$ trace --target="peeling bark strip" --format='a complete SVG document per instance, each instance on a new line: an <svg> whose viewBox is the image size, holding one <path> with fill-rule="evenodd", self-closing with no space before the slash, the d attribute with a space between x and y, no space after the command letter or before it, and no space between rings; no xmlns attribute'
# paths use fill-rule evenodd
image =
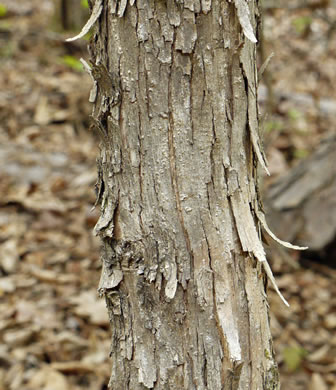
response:
<svg viewBox="0 0 336 390"><path fill-rule="evenodd" d="M191 0L97 0L92 6L92 15L86 29L98 21L90 46L92 70L89 66L95 84L93 122L102 136L101 153L98 163L99 177L97 186L102 213L95 230L103 240L103 268L99 291L105 295L112 327L112 371L110 385L113 390L163 389L236 390L279 389L279 384L276 364L274 360L262 269L256 260L261 260L270 273L258 233L257 216L266 227L256 189L256 168L258 160L266 167L258 132L258 123L255 31L258 15L257 1Z"/></svg>
<svg viewBox="0 0 336 390"><path fill-rule="evenodd" d="M242 28L245 35L251 42L255 43L257 42L252 25L250 19L250 15L249 8L247 4L247 0L234 0L235 5L237 9L237 14Z"/></svg>
<svg viewBox="0 0 336 390"><path fill-rule="evenodd" d="M102 0L96 0L94 7L91 13L91 15L88 21L82 29L80 33L76 36L72 38L69 38L65 41L70 42L79 39L83 37L88 33L99 17L101 13L103 8L102 4Z"/></svg>

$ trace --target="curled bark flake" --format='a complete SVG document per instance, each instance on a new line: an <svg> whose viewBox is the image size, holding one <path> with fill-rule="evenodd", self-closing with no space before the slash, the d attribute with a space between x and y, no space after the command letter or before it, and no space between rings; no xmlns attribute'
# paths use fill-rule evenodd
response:
<svg viewBox="0 0 336 390"><path fill-rule="evenodd" d="M106 290L111 289L117 287L122 280L123 278L123 273L121 270L115 269L111 271L107 269L105 262L103 260L103 266L98 288L98 292L101 296Z"/></svg>
<svg viewBox="0 0 336 390"><path fill-rule="evenodd" d="M109 6L110 12L112 15L116 13L117 7L117 0L109 0Z"/></svg>
<svg viewBox="0 0 336 390"><path fill-rule="evenodd" d="M202 10L203 13L208 14L206 13L210 12L212 4L212 0L201 0Z"/></svg>
<svg viewBox="0 0 336 390"><path fill-rule="evenodd" d="M103 196L104 190L105 185L104 187L103 175L102 171L101 160L99 159L97 160L98 172L98 176L96 184L95 183L96 200L93 206L90 211L91 213L101 201Z"/></svg>
<svg viewBox="0 0 336 390"><path fill-rule="evenodd" d="M292 245L291 243L284 241L280 239L272 232L267 223L266 220L265 216L263 212L257 209L256 210L256 214L258 219L263 227L266 231L273 239L274 240L283 246L290 249L299 250L305 250L309 248L307 247L301 247L296 245Z"/></svg>
<svg viewBox="0 0 336 390"><path fill-rule="evenodd" d="M67 43L68 42L74 41L83 37L87 34L98 19L103 9L102 0L96 0L91 15L89 19L82 29L80 33L74 37L66 39Z"/></svg>
<svg viewBox="0 0 336 390"><path fill-rule="evenodd" d="M181 16L177 5L175 1L168 1L167 4L167 13L169 21L169 22L172 26L177 27L180 25L181 21Z"/></svg>
<svg viewBox="0 0 336 390"><path fill-rule="evenodd" d="M201 9L201 0L184 0L184 8L186 8L195 13L196 14L200 13Z"/></svg>
<svg viewBox="0 0 336 390"><path fill-rule="evenodd" d="M271 269L266 259L262 263L267 276L271 282L275 290L284 304L288 307L290 306L289 304L283 296L280 291L277 285Z"/></svg>
<svg viewBox="0 0 336 390"><path fill-rule="evenodd" d="M167 298L172 299L174 298L176 292L177 286L177 269L175 261L170 262L172 263L168 263L166 264L167 270L168 280L167 284L165 288L165 294Z"/></svg>
<svg viewBox="0 0 336 390"><path fill-rule="evenodd" d="M245 42L240 54L240 60L243 72L243 74L247 84L248 108L248 125L253 148L259 162L268 175L270 175L269 171L267 167L267 161L263 149L259 134L259 125L256 101L257 87L257 82L255 78L255 71L253 61L250 59L255 58L255 46L248 42Z"/></svg>
<svg viewBox="0 0 336 390"><path fill-rule="evenodd" d="M251 139L253 147L254 152L255 152L259 162L263 168L266 172L269 177L270 175L270 173L267 167L267 163L263 154L260 146L260 142L259 135L256 128L255 127L250 125L249 127L250 129Z"/></svg>
<svg viewBox="0 0 336 390"><path fill-rule="evenodd" d="M177 31L175 46L177 50L181 50L183 54L189 54L193 52L196 40L197 40L197 30L195 20L195 14L187 9L183 13L183 18L181 27Z"/></svg>
<svg viewBox="0 0 336 390"><path fill-rule="evenodd" d="M267 261L265 252L258 234L252 215L250 205L244 201L243 194L238 188L231 196L232 207L240 241L243 249L243 251L253 254L257 260L263 264L267 277L269 278L275 290L286 306L290 306L281 293L277 285L271 269Z"/></svg>
<svg viewBox="0 0 336 390"><path fill-rule="evenodd" d="M235 320L234 314L234 310L231 303L229 298L222 303L217 306L218 314L218 318L223 330L228 346L230 356L229 356L232 361L238 361L242 359L242 354L239 337L238 326Z"/></svg>
<svg viewBox="0 0 336 390"><path fill-rule="evenodd" d="M238 18L244 34L251 42L255 43L257 42L250 19L250 13L246 0L234 0L235 6L237 10L237 12Z"/></svg>
<svg viewBox="0 0 336 390"><path fill-rule="evenodd" d="M112 237L113 229L113 218L115 207L115 206L111 197L112 196L108 196L107 203L108 204L103 205L103 210L101 215L93 230L96 235L98 235L103 230L107 229L107 227L111 224L112 224L107 235L108 235Z"/></svg>
<svg viewBox="0 0 336 390"><path fill-rule="evenodd" d="M118 17L122 17L123 16L127 6L127 0L121 0L119 5L118 12Z"/></svg>
<svg viewBox="0 0 336 390"><path fill-rule="evenodd" d="M136 355L137 355L136 359L138 363L138 377L139 383L142 383L144 387L148 389L152 389L157 379L156 370L152 368L155 367L155 362L154 352L152 348L148 345L144 345L140 342L136 350Z"/></svg>
<svg viewBox="0 0 336 390"><path fill-rule="evenodd" d="M89 101L90 103L94 103L96 99L98 90L98 86L97 82L94 78L92 74L92 70L89 64L82 58L80 58L80 62L81 62L83 66L85 71L89 74L93 82L93 85L91 91L90 89Z"/></svg>
<svg viewBox="0 0 336 390"><path fill-rule="evenodd" d="M258 233L254 222L249 204L243 199L243 195L240 190L237 190L231 197L233 212L236 223L237 228L239 237L242 247L244 251L252 254L260 261L266 261L266 257L264 249L258 235Z"/></svg>
<svg viewBox="0 0 336 390"><path fill-rule="evenodd" d="M89 64L82 58L80 58L80 62L81 62L84 68L84 69L92 78L93 79L91 71L91 68Z"/></svg>
<svg viewBox="0 0 336 390"><path fill-rule="evenodd" d="M95 103L97 96L98 89L98 85L96 81L94 81L92 89L90 90L89 101L91 103Z"/></svg>

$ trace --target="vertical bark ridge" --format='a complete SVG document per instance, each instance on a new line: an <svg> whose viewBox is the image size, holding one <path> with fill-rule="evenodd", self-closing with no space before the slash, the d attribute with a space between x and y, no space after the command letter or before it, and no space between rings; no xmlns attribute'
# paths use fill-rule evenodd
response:
<svg viewBox="0 0 336 390"><path fill-rule="evenodd" d="M95 230L103 239L103 268L99 291L105 295L112 326L112 362L111 387L115 389L198 389L276 389L277 383L262 273L255 259L263 254L255 223L254 209L258 201L255 188L257 155L261 153L257 131L258 123L255 74L255 47L243 36L234 4L220 0L150 1L146 0L128 1L105 0L91 50L98 92L93 112L93 122L104 136L99 164L102 190L101 203L102 213ZM251 24L255 26L256 4L249 1Z"/></svg>
<svg viewBox="0 0 336 390"><path fill-rule="evenodd" d="M172 187L174 191L175 197L175 202L180 224L185 238L187 248L189 253L191 253L190 240L186 229L184 224L184 220L181 205L181 200L180 193L177 181L176 156L174 140L174 121L172 115L173 108L172 103L172 97L171 84L172 82L170 73L168 83L168 114L169 118L168 129L168 142L169 146L170 168L170 172Z"/></svg>

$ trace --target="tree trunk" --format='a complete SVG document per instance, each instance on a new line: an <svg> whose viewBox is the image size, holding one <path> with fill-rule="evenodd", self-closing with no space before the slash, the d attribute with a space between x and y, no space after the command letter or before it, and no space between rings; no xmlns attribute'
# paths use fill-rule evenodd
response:
<svg viewBox="0 0 336 390"><path fill-rule="evenodd" d="M259 15L256 1L192 0L96 0L92 12L92 22L99 17L96 31L91 42L92 71L96 86L90 97L94 104L93 121L102 138L97 190L102 212L94 231L102 237L103 247L102 254L103 268L99 291L105 296L112 326L112 373L110 383L111 389L191 389L279 389L278 373L272 348L264 277L259 260L264 262L264 251L259 238L256 216L260 211L256 183L257 157L264 164L259 145L258 130L256 56L254 33Z"/></svg>

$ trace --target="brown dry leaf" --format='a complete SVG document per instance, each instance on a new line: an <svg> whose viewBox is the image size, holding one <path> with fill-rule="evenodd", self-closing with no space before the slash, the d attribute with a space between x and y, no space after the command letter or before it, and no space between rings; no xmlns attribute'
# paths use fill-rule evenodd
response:
<svg viewBox="0 0 336 390"><path fill-rule="evenodd" d="M5 345L0 345L0 362L1 362L0 366L3 368L9 368L12 364L12 359L9 352L9 347ZM1 381L0 379L0 383L1 385Z"/></svg>
<svg viewBox="0 0 336 390"><path fill-rule="evenodd" d="M45 270L33 265L30 265L28 269L29 269L30 274L39 280L46 283L63 284L69 284L74 283L78 281L78 279L76 275L68 275L57 273L56 271L50 270Z"/></svg>
<svg viewBox="0 0 336 390"><path fill-rule="evenodd" d="M70 303L74 304L76 305L75 312L78 316L83 317L89 317L89 321L93 324L97 325L106 326L110 323L109 322L106 305L104 300L99 298L97 292L94 290L90 290L88 291L83 291L79 296L73 297L69 299Z"/></svg>
<svg viewBox="0 0 336 390"><path fill-rule="evenodd" d="M105 362L108 361L108 358L110 350L110 346L109 345L107 349L102 346L101 350L91 353L85 356L83 360L84 363L93 365L94 366L100 365Z"/></svg>
<svg viewBox="0 0 336 390"><path fill-rule="evenodd" d="M21 390L24 379L24 368L22 364L20 363L14 363L9 369L6 373L5 377L5 381L6 385L5 389L9 388L11 390Z"/></svg>
<svg viewBox="0 0 336 390"><path fill-rule="evenodd" d="M36 107L34 119L35 123L39 125L47 125L51 120L51 116L50 107L48 104L48 100L46 96L41 96Z"/></svg>
<svg viewBox="0 0 336 390"><path fill-rule="evenodd" d="M89 373L93 373L99 371L97 368L96 364L87 363L80 361L70 361L68 362L56 362L51 364L51 367L55 370L57 370L64 373L71 374Z"/></svg>
<svg viewBox="0 0 336 390"><path fill-rule="evenodd" d="M40 329L46 330L50 329L61 328L62 323L61 319L57 316L56 306L52 299L48 298L42 299L37 302L23 299L16 301L15 308L15 319L16 323L21 327L27 326L27 324L34 324ZM44 286L48 289L50 287L47 285Z"/></svg>
<svg viewBox="0 0 336 390"><path fill-rule="evenodd" d="M328 329L335 329L336 327L336 313L329 313L325 318L325 324Z"/></svg>
<svg viewBox="0 0 336 390"><path fill-rule="evenodd" d="M0 267L8 274L15 272L15 271L17 267L19 258L18 254L17 245L17 241L13 239L4 242L0 247Z"/></svg>
<svg viewBox="0 0 336 390"><path fill-rule="evenodd" d="M33 223L33 228L37 230L57 229L61 230L64 226L64 219L59 215L52 212L48 210L40 212L38 217Z"/></svg>
<svg viewBox="0 0 336 390"><path fill-rule="evenodd" d="M15 310L15 318L17 322L22 324L28 322L32 321L39 313L38 314L38 309L36 303L37 302L32 302L22 299L23 300L18 300L16 301Z"/></svg>
<svg viewBox="0 0 336 390"><path fill-rule="evenodd" d="M309 390L328 390L328 386L327 385L324 381L321 375L317 373L313 373L312 376L311 381L309 386Z"/></svg>
<svg viewBox="0 0 336 390"><path fill-rule="evenodd" d="M28 383L27 389L32 390L69 390L70 387L65 376L50 366L44 366L43 368L37 371L35 375L34 374Z"/></svg>
<svg viewBox="0 0 336 390"><path fill-rule="evenodd" d="M5 293L10 293L14 292L16 288L15 283L12 277L3 277L1 278L0 279L0 297Z"/></svg>
<svg viewBox="0 0 336 390"><path fill-rule="evenodd" d="M87 187L95 183L97 179L97 173L94 171L87 171L83 173L76 177L72 183L75 187L80 187L84 186Z"/></svg>
<svg viewBox="0 0 336 390"><path fill-rule="evenodd" d="M34 327L24 329L14 330L9 330L4 333L3 338L4 342L8 345L12 347L24 346L28 344L33 341L34 338L38 333L40 329L38 327L34 326Z"/></svg>
<svg viewBox="0 0 336 390"><path fill-rule="evenodd" d="M315 372L323 374L332 373L336 373L336 363L325 365L321 365L312 363L308 363L307 366L312 372Z"/></svg>
<svg viewBox="0 0 336 390"><path fill-rule="evenodd" d="M307 358L310 362L317 363L321 362L324 363L328 356L328 354L330 350L330 345L326 344L320 348L312 353L308 354Z"/></svg>
<svg viewBox="0 0 336 390"><path fill-rule="evenodd" d="M105 328L108 322L104 301L99 301L93 287L99 279L100 262L93 260L98 258L100 239L91 237L91 230L99 216L99 207L91 214L86 213L94 202L93 182L96 178L97 141L87 130L87 122L92 108L87 101L91 82L86 74L74 72L59 64L59 57L68 53L69 47L62 47L62 34L51 32L48 25L51 1L29 0L29 13L18 18L12 7L23 7L23 0L2 0L11 16L8 27L4 27L2 43L15 46L9 57L2 57L0 104L0 163L2 172L0 176L0 248L7 240L16 240L19 259L7 278L0 278L0 296L2 291L0 333L13 340L11 332L38 326L39 332L30 341L30 345L0 347L0 358L6 369L0 369L0 389L49 390L61 389L75 390L83 388L81 374L85 379L85 387L89 389L103 388L108 380L110 363L108 357L110 334ZM282 173L299 160L295 153L310 152L329 129L335 129L334 100L335 70L335 33L328 41L324 32L329 28L323 20L309 11L286 10L294 0L274 1L278 9L265 14L266 49L271 43L278 56L269 64L276 101L275 113L268 118L274 125L269 137L274 140L267 152L270 159L270 168L273 173ZM312 264L296 271L283 260L274 263L279 282L291 303L290 311L282 307L270 289L269 294L274 342L279 363L285 345L293 345L297 342L309 352L303 364L303 369L288 376L280 366L283 390L307 390L313 379L316 388L323 381L332 390L336 390L335 369L336 344L334 311L336 306L336 271L319 263L313 268ZM301 37L293 31L293 20L304 15L312 19L312 27L307 36ZM76 375L69 379L45 364L46 355L51 362L71 361L58 367ZM325 9L326 19L335 20L335 7L330 6ZM36 276L26 276L29 263L37 266ZM70 50L82 50L85 57L86 45L83 41L83 47L75 46ZM294 262L298 260L298 254L289 253ZM69 297L77 297L77 301L69 305ZM75 275L78 282L68 279L68 275ZM261 103L261 110L265 105L265 96ZM91 368L99 366L99 373ZM101 322L104 328L94 323ZM88 294L83 293L92 287Z"/></svg>
<svg viewBox="0 0 336 390"><path fill-rule="evenodd" d="M70 344L75 345L78 347L88 347L88 341L71 332L67 331L63 331L57 335L55 339L58 343L63 344Z"/></svg>
<svg viewBox="0 0 336 390"><path fill-rule="evenodd" d="M50 211L61 213L65 213L67 210L67 206L61 200L54 197L53 195L44 193L45 194L35 194L29 197L25 196L22 198L15 198L11 201L15 201L21 204L29 210L36 211L41 211L45 210Z"/></svg>

